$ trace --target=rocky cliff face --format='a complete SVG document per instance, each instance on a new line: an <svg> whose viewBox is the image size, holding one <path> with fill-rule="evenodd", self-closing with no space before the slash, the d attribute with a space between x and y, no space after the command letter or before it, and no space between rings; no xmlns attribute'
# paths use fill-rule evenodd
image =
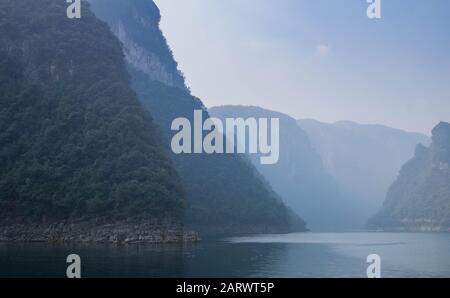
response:
<svg viewBox="0 0 450 298"><path fill-rule="evenodd" d="M159 10L153 1L141 0L131 0L129 5L123 5L123 0L89 0L93 10L99 18L107 21L111 29L122 43L126 60L131 66L147 75L151 80L160 82L168 86L186 89L183 74L177 69L177 64L172 58L172 54L159 28L159 24L161 16Z"/></svg>
<svg viewBox="0 0 450 298"><path fill-rule="evenodd" d="M450 231L450 123L442 122L433 129L432 144L428 147L421 145L417 146L414 157L403 166L397 179L389 189L386 200L383 205L382 211L373 218L369 223L369 227L391 230L447 231Z"/></svg>

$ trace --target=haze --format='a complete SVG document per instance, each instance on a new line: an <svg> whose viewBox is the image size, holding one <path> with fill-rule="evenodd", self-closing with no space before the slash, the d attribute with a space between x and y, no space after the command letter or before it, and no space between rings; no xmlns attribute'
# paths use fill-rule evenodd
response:
<svg viewBox="0 0 450 298"><path fill-rule="evenodd" d="M286 113L297 118L313 118L327 122L342 120L351 120L363 123L377 123L407 130L428 133L439 121L450 120L450 38L449 0L424 1L382 1L382 20L369 20L366 15L367 1L355 0L340 1L312 0L226 0L157 0L162 16L162 28L193 93L204 101L207 106L230 104L238 105L256 105Z"/></svg>

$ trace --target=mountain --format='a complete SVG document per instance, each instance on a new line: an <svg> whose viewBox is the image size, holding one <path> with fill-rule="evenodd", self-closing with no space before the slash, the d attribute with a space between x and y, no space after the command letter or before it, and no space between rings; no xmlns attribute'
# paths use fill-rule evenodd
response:
<svg viewBox="0 0 450 298"><path fill-rule="evenodd" d="M327 170L335 179L344 196L350 200L354 216L358 218L359 227L363 227L369 218L380 209L388 189L397 176L402 165L413 156L416 145L420 143L429 144L429 138L422 134L408 132L379 125L363 125L348 121L343 121L332 124L321 123L315 120L298 120L299 126L306 131L314 147L319 153Z"/></svg>
<svg viewBox="0 0 450 298"><path fill-rule="evenodd" d="M84 7L81 20L71 20L66 17L66 2L57 0L1 0L0 6L0 240L55 241L102 241L106 242L133 241L180 241L184 235L177 232L181 228L186 206L186 197L179 177L163 148L163 141L147 110L143 108L131 87L120 43L107 26Z"/></svg>
<svg viewBox="0 0 450 298"><path fill-rule="evenodd" d="M339 230L352 228L355 224L351 214L347 211L350 207L345 199L341 194L332 176L328 174L323 166L320 155L314 150L305 131L298 126L295 119L281 113L267 110L259 107L245 106L222 106L209 109L212 116L220 119L225 122L225 118L241 118L245 119L252 118L279 118L279 159L277 163L265 165L260 163L260 154L250 154L249 157L253 164L273 187L275 191L281 195L285 203L289 206L308 222L308 226L313 230Z"/></svg>
<svg viewBox="0 0 450 298"><path fill-rule="evenodd" d="M433 231L450 231L450 123L442 122L432 130L432 142L430 146L426 147L420 144L416 148L414 157L410 160L402 167L399 175L388 191L387 196L380 213L370 220L369 226L373 228L381 228L386 230Z"/></svg>
<svg viewBox="0 0 450 298"><path fill-rule="evenodd" d="M245 158L231 154L173 154L170 149L170 142L175 133L171 129L171 124L174 119L182 117L192 120L195 110L203 110L204 121L208 118L208 113L201 100L191 95L182 75L177 69L177 65L159 27L160 15L158 8L151 0L135 0L131 1L111 0L90 0L93 10L97 16L107 22L112 30L122 42L134 88L140 100L152 115L164 134L167 151L171 156L187 194L189 204L187 219L188 224L205 235L257 233L264 232L285 232L305 229L305 223L284 205L279 197Z"/></svg>
<svg viewBox="0 0 450 298"><path fill-rule="evenodd" d="M126 61L134 69L143 73L148 76L150 80L162 83L167 86L186 89L184 76L178 69L178 64L173 58L172 51L168 48L166 40L159 27L160 17L160 13L158 8L152 0L132 0L128 1L118 0L88 0L91 5L91 10L101 19L107 22L110 26L110 28L122 43Z"/></svg>

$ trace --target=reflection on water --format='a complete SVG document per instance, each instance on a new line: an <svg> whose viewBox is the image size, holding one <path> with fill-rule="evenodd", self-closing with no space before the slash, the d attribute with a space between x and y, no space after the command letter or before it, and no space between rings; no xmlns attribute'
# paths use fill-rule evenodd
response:
<svg viewBox="0 0 450 298"><path fill-rule="evenodd" d="M364 277L367 267L366 256L375 253L381 256L382 275L386 277L402 277L427 276L450 277L450 234L392 233L301 233L282 235L268 235L202 241L202 243L185 245L132 245L124 246L102 245L54 245L38 243L28 244L20 244L4 243L0 244L0 277L41 277L65 277L66 265L66 256L73 253L79 254L82 260L82 277Z"/></svg>
<svg viewBox="0 0 450 298"><path fill-rule="evenodd" d="M450 234L428 233L372 233L363 232L359 233L304 233L284 235L265 235L252 237L230 238L229 241L236 243L251 243L272 245L278 243L287 243L285 254L278 264L280 270L274 275L303 276L320 276L331 277L335 276L364 277L367 265L365 261L369 254L379 254L382 262L382 272L384 277L450 277ZM302 266L306 261L301 257L306 258L317 255L321 260L315 260L316 268L311 268L308 263ZM300 255L301 248L310 245L315 251ZM299 273L287 269L300 267Z"/></svg>

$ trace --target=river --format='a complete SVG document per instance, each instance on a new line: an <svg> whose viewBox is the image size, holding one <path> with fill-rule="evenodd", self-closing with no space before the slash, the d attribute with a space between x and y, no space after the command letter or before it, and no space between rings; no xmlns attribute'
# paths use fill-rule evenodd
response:
<svg viewBox="0 0 450 298"><path fill-rule="evenodd" d="M218 239L207 239L197 244L137 245L104 245L82 244L63 245L40 243L21 244L15 243L0 243L0 277L65 277L66 267L66 257L70 254L78 254L81 258L81 267L82 277L365 277L368 264L365 260L369 254L378 254L381 259L381 277L450 277L450 234L426 233L400 233L352 232L350 233L300 233L280 235L264 235Z"/></svg>

